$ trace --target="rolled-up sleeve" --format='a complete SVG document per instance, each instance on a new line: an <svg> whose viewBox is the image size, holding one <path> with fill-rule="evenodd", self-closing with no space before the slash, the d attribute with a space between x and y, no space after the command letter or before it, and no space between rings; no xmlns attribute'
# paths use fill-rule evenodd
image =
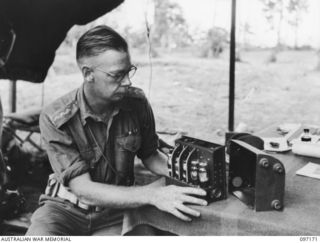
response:
<svg viewBox="0 0 320 243"><path fill-rule="evenodd" d="M139 148L137 155L142 160L147 158L153 154L157 150L158 146L158 136L156 132L156 129L154 115L151 107L148 101L146 99L144 103L140 108L142 109L138 111L140 115L141 119L140 118L141 126L141 135L142 137L140 150Z"/></svg>
<svg viewBox="0 0 320 243"><path fill-rule="evenodd" d="M41 137L48 155L52 168L58 179L64 186L68 186L69 181L74 178L89 171L89 166L87 162L81 158L80 154L75 143L70 135L65 131L61 128L57 128L51 121L49 117L43 112L40 116L40 123Z"/></svg>

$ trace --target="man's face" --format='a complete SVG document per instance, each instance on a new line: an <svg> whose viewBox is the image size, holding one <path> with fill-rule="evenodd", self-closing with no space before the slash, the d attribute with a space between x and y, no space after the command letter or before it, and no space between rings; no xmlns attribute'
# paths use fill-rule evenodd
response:
<svg viewBox="0 0 320 243"><path fill-rule="evenodd" d="M94 57L88 58L88 63L91 68L91 74L93 77L93 82L89 82L92 87L93 95L101 99L108 101L118 101L122 99L127 91L131 84L130 80L127 74L131 67L131 63L129 54L125 52L114 50L108 50L103 53L99 55Z"/></svg>

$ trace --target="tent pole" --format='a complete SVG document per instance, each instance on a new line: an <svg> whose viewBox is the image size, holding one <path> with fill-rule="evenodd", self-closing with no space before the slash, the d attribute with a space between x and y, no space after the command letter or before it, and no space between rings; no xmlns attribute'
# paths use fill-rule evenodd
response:
<svg viewBox="0 0 320 243"><path fill-rule="evenodd" d="M16 100L17 84L17 80L10 80L9 83L9 112L16 112Z"/></svg>
<svg viewBox="0 0 320 243"><path fill-rule="evenodd" d="M236 39L235 35L236 17L236 0L232 0L232 7L231 20L230 41L230 54L229 75L229 116L228 127L229 131L233 131L234 129L234 113L235 93L235 47Z"/></svg>

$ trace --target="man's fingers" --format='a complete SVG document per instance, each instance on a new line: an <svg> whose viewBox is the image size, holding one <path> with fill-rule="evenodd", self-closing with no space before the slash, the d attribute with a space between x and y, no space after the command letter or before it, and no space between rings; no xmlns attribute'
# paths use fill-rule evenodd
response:
<svg viewBox="0 0 320 243"><path fill-rule="evenodd" d="M208 204L206 200L194 197L193 196L183 195L182 197L181 195L181 200L185 203L193 204L197 205L206 206Z"/></svg>
<svg viewBox="0 0 320 243"><path fill-rule="evenodd" d="M186 194L190 194L195 195L204 196L206 195L206 191L202 189L198 188L188 187L180 187L180 191Z"/></svg>
<svg viewBox="0 0 320 243"><path fill-rule="evenodd" d="M177 206L177 210L178 209L183 213L196 217L199 217L200 216L200 212L199 212L188 207L182 204L181 204Z"/></svg>
<svg viewBox="0 0 320 243"><path fill-rule="evenodd" d="M185 215L178 210L176 209L174 209L171 213L178 218L184 221L191 221L191 218Z"/></svg>

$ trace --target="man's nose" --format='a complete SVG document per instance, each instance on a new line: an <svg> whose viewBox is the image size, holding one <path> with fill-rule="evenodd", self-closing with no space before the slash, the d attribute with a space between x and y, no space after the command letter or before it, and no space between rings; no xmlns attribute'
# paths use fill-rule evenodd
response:
<svg viewBox="0 0 320 243"><path fill-rule="evenodd" d="M121 82L121 86L131 86L132 84L132 83L128 75L126 75Z"/></svg>

